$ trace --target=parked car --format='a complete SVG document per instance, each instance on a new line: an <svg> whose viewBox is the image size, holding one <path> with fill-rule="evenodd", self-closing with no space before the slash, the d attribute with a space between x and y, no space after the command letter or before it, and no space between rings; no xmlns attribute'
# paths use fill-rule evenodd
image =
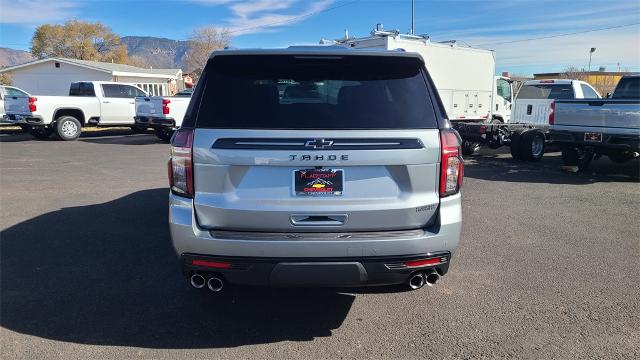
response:
<svg viewBox="0 0 640 360"><path fill-rule="evenodd" d="M225 283L280 286L365 286L406 283L411 289L433 284L448 271L452 253L460 240L462 165L459 135L451 129L435 87L419 54L381 50L355 50L337 47L296 47L276 50L224 50L211 54L182 125L173 136L169 166L170 189L169 218L172 243L192 287L221 291Z"/></svg>
<svg viewBox="0 0 640 360"><path fill-rule="evenodd" d="M10 86L0 86L0 124L13 124L5 119L5 107L4 103L5 97L10 96L19 96L28 97L29 95L27 92L18 88Z"/></svg>
<svg viewBox="0 0 640 360"><path fill-rule="evenodd" d="M640 157L640 74L622 77L609 99L559 100L555 101L555 110L550 120L552 127L550 132L552 141L562 145L562 155L565 165L576 166L581 170L587 169L593 158L605 155L615 162L623 162Z"/></svg>
<svg viewBox="0 0 640 360"><path fill-rule="evenodd" d="M134 126L135 107L134 98L138 96L148 96L145 92L136 86L113 82L92 81L71 83L69 96L15 96L7 97L5 101L6 110L9 121L27 128L33 136L40 139L47 138L54 132L61 140L75 140L80 136L82 127L89 124L100 126Z"/></svg>
<svg viewBox="0 0 640 360"><path fill-rule="evenodd" d="M152 127L157 137L164 141L168 142L176 129L181 126L186 110L189 104L190 98L184 95L177 95L173 97L154 96L152 97L139 97L135 99L135 112L136 110L135 123L140 127Z"/></svg>

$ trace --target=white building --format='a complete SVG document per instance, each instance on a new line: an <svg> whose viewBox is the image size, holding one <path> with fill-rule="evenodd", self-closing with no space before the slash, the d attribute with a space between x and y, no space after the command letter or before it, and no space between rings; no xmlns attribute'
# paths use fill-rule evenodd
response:
<svg viewBox="0 0 640 360"><path fill-rule="evenodd" d="M136 85L152 95L170 95L181 89L182 79L182 69L163 69L141 68L129 65L83 60L63 58L48 58L1 69L0 73L9 73L12 79L12 85L22 89L31 94L40 95L68 95L70 83L78 81L112 81Z"/></svg>

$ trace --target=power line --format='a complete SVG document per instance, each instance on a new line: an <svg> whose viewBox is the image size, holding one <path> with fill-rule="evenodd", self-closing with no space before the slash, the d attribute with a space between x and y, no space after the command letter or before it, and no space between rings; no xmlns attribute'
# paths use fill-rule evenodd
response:
<svg viewBox="0 0 640 360"><path fill-rule="evenodd" d="M361 0L352 0L354 1L343 2L327 8L320 10L304 14L285 20L259 25L229 31L230 34L254 29L259 28L268 27L290 23L300 19L305 18L324 13L356 3Z"/></svg>
<svg viewBox="0 0 640 360"><path fill-rule="evenodd" d="M593 29L575 32L570 33L558 34L553 35L534 38L521 39L508 41L498 42L480 44L474 45L478 47L490 45L498 45L514 43L545 39L560 37L586 33L601 31L614 29L633 26L640 25L640 22L636 22L636 23L614 26L603 28Z"/></svg>

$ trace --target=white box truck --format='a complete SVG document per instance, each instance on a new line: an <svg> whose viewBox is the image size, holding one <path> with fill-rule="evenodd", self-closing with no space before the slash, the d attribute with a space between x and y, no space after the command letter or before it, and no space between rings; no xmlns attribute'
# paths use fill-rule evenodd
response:
<svg viewBox="0 0 640 360"><path fill-rule="evenodd" d="M384 31L379 24L376 30L372 31L369 37L338 40L338 44L357 49L375 49L398 50L417 53L421 55L438 91L450 121L459 120L481 122L491 118L496 87L495 66L495 55L494 51L458 46L455 41L440 43L431 41L427 36L405 35L401 34L397 31Z"/></svg>
<svg viewBox="0 0 640 360"><path fill-rule="evenodd" d="M457 41L433 42L428 36L400 34L397 30L385 31L379 23L368 37L336 40L335 44L358 49L382 49L415 52L421 55L438 91L452 126L459 132L463 140L462 151L466 156L477 152L483 143L492 148L513 144L511 152L514 158L520 160L539 160L544 152L544 144L547 138L545 129L537 129L534 125L513 123L511 117L513 94L512 80L507 77L495 75L495 51L457 45Z"/></svg>

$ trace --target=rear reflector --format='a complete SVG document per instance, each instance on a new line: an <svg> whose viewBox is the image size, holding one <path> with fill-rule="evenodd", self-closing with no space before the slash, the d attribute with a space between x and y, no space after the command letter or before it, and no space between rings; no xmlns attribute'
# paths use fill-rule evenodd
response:
<svg viewBox="0 0 640 360"><path fill-rule="evenodd" d="M404 263L408 268L417 267L430 266L437 265L443 262L440 258L433 258L429 259L424 259L407 261Z"/></svg>
<svg viewBox="0 0 640 360"><path fill-rule="evenodd" d="M192 265L212 268L223 269L227 269L231 268L231 263L202 260L192 260Z"/></svg>

